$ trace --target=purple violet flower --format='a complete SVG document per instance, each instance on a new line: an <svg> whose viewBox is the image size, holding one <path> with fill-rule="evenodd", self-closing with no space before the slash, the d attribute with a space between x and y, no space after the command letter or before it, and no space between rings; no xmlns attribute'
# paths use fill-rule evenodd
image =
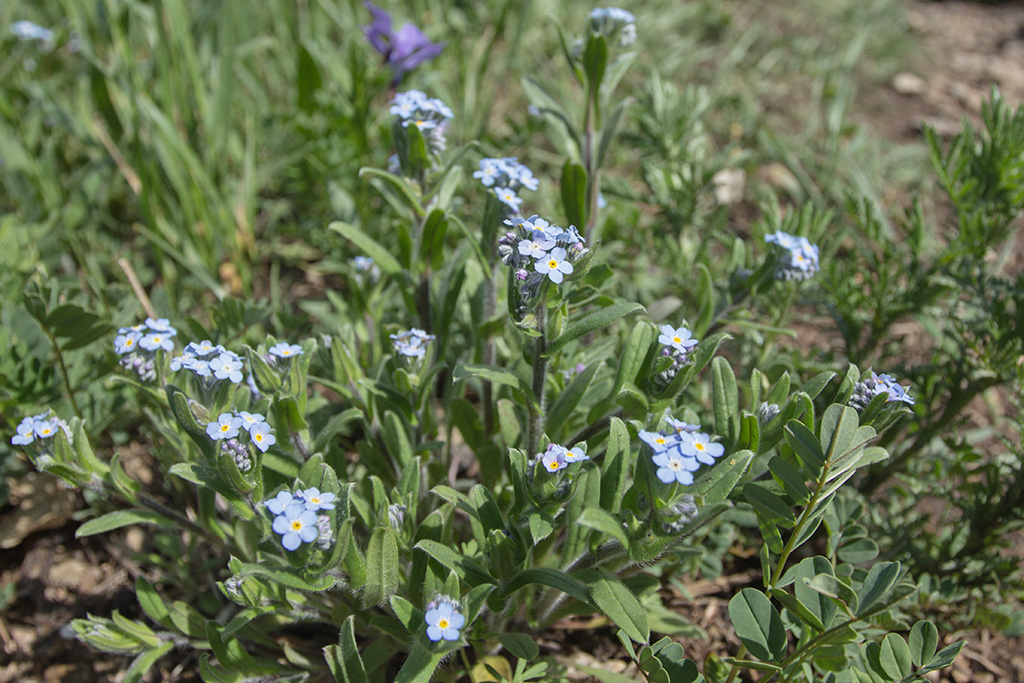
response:
<svg viewBox="0 0 1024 683"><path fill-rule="evenodd" d="M423 63L440 55L446 43L432 43L420 29L411 23L405 23L398 31L393 30L391 14L368 1L364 1L364 5L373 17L371 24L362 28L369 42L382 56L387 64L394 70L393 85L399 83L406 72L411 70Z"/></svg>

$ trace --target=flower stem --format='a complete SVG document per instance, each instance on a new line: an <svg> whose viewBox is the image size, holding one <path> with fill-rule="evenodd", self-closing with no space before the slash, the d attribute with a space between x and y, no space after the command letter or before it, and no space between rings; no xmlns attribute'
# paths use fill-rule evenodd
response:
<svg viewBox="0 0 1024 683"><path fill-rule="evenodd" d="M545 397L545 390L548 360L546 356L547 346L546 340L548 311L546 303L546 291L542 294L537 305L537 329L540 334L534 341L534 357L532 386L535 402L531 401L530 406L529 445L528 455L536 454L539 450L540 436L544 429Z"/></svg>

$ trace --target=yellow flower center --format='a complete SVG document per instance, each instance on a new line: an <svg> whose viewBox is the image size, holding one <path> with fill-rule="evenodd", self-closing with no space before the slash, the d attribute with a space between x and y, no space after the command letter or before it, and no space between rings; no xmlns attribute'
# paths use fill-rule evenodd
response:
<svg viewBox="0 0 1024 683"><path fill-rule="evenodd" d="M321 502L320 501L319 497L312 497L311 499L310 497L310 502L314 504L318 504Z"/></svg>
<svg viewBox="0 0 1024 683"><path fill-rule="evenodd" d="M557 268L558 264L557 260L551 259L548 264L549 268L553 268L551 269Z"/></svg>
<svg viewBox="0 0 1024 683"><path fill-rule="evenodd" d="M52 430L48 428L44 428L42 431L43 435L49 435L51 431Z"/></svg>
<svg viewBox="0 0 1024 683"><path fill-rule="evenodd" d="M262 442L263 438L262 434L256 433L253 437L254 440L258 442Z"/></svg>
<svg viewBox="0 0 1024 683"><path fill-rule="evenodd" d="M294 520L291 525L292 529L297 531L302 529L303 525L301 521L297 520Z"/></svg>
<svg viewBox="0 0 1024 683"><path fill-rule="evenodd" d="M552 461L549 465L549 469L553 471L557 470L558 468L558 462L556 461Z"/></svg>
<svg viewBox="0 0 1024 683"><path fill-rule="evenodd" d="M675 336L674 338L673 336L673 342L676 343L681 343L682 341L682 340L679 336Z"/></svg>
<svg viewBox="0 0 1024 683"><path fill-rule="evenodd" d="M703 451L705 448L704 444L698 442L698 443L693 444L697 450Z"/></svg>
<svg viewBox="0 0 1024 683"><path fill-rule="evenodd" d="M663 437L659 437L655 439L655 440L657 444L661 445L666 443L666 441Z"/></svg>
<svg viewBox="0 0 1024 683"><path fill-rule="evenodd" d="M125 345L129 347L133 345L134 344L134 340L130 339L127 339L125 343Z"/></svg>
<svg viewBox="0 0 1024 683"><path fill-rule="evenodd" d="M228 424L222 424L221 427L222 432L225 432L230 431L230 425Z"/></svg>

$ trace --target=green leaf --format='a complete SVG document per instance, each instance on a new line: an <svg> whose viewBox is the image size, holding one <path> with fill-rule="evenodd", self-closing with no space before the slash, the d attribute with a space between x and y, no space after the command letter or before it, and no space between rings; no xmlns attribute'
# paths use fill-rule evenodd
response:
<svg viewBox="0 0 1024 683"><path fill-rule="evenodd" d="M737 635L750 652L758 659L780 661L785 655L787 647L786 632L779 613L763 593L753 588L744 588L729 601L729 615Z"/></svg>
<svg viewBox="0 0 1024 683"><path fill-rule="evenodd" d="M734 374L728 361L724 358L718 357L712 361L712 391L715 420L715 433L727 439L726 448L734 446L738 437L739 427L738 390Z"/></svg>
<svg viewBox="0 0 1024 683"><path fill-rule="evenodd" d="M695 496L703 497L705 506L710 506L721 502L726 499L746 472L755 455L750 451L738 451L730 455L722 457L715 466L705 472L690 488L689 493Z"/></svg>
<svg viewBox="0 0 1024 683"><path fill-rule="evenodd" d="M341 625L338 644L327 646L323 648L325 659L336 681L340 683L366 683L367 679L364 665L355 640L354 615L350 615Z"/></svg>
<svg viewBox="0 0 1024 683"><path fill-rule="evenodd" d="M492 366L477 364L459 364L452 373L453 382L460 381L472 377L477 377L484 380L513 387L521 392L530 400L536 404L536 399L533 395L532 388L522 378L507 370Z"/></svg>
<svg viewBox="0 0 1024 683"><path fill-rule="evenodd" d="M615 515L621 508L621 501L627 473L630 463L630 452L631 446L628 432L624 423L620 419L612 417L609 424L609 432L606 451L601 463L600 504L601 508Z"/></svg>
<svg viewBox="0 0 1024 683"><path fill-rule="evenodd" d="M920 620L913 625L909 637L909 643L913 664L918 667L926 665L935 654L939 640L938 630L934 624L925 620Z"/></svg>
<svg viewBox="0 0 1024 683"><path fill-rule="evenodd" d="M568 159L562 168L561 187L561 195L568 222L576 227L585 225L586 207L586 188L587 182L586 171L583 166Z"/></svg>
<svg viewBox="0 0 1024 683"><path fill-rule="evenodd" d="M872 606L882 600L896 584L901 575L901 566L899 562L882 562L873 566L864 580L858 595L858 602L859 606L855 612L857 616L864 616L871 610Z"/></svg>
<svg viewBox="0 0 1024 683"><path fill-rule="evenodd" d="M745 485L742 491L744 496L753 506L759 516L776 523L781 523L789 528L796 524L796 517L791 507L779 496L766 489L762 484L754 482Z"/></svg>
<svg viewBox="0 0 1024 683"><path fill-rule="evenodd" d="M129 668L121 679L122 683L141 683L149 669L162 657L173 649L176 645L173 641L162 643L154 648L146 651L136 657Z"/></svg>
<svg viewBox="0 0 1024 683"><path fill-rule="evenodd" d="M596 530L606 534L619 541L624 547L628 547L629 543L621 522L612 515L597 507L591 507L584 510L578 521L579 524Z"/></svg>
<svg viewBox="0 0 1024 683"><path fill-rule="evenodd" d="M875 541L869 538L861 538L848 543L844 544L839 548L838 555L839 561L855 564L863 563L874 559L879 554L879 546Z"/></svg>
<svg viewBox="0 0 1024 683"><path fill-rule="evenodd" d="M850 586L836 577L830 574L818 574L814 578L807 582L807 586L813 590L824 595L842 602L848 606L851 610L856 610L857 602L857 595Z"/></svg>
<svg viewBox="0 0 1024 683"><path fill-rule="evenodd" d="M528 515L528 525L532 541L536 545L552 534L555 528L555 523L551 515L543 511L536 511Z"/></svg>
<svg viewBox="0 0 1024 683"><path fill-rule="evenodd" d="M805 559L787 571L772 592L780 601L803 621L819 631L823 631L829 628L838 608L830 598L810 588L807 583L815 576L819 574L834 575L832 566L826 557L816 556ZM791 584L795 587L792 596L783 596L783 588Z"/></svg>
<svg viewBox="0 0 1024 683"><path fill-rule="evenodd" d="M471 560L447 545L429 539L425 539L416 543L415 547L425 552L450 570L455 571L461 580L474 587L483 584L493 584L495 579L484 569Z"/></svg>
<svg viewBox="0 0 1024 683"><path fill-rule="evenodd" d="M966 641L959 641L944 648L935 655L919 672L921 675L949 666L967 643Z"/></svg>
<svg viewBox="0 0 1024 683"><path fill-rule="evenodd" d="M822 417L821 424L820 443L827 444L826 453L829 462L837 458L848 451L854 445L859 422L857 411L851 407L834 404L828 407Z"/></svg>
<svg viewBox="0 0 1024 683"><path fill-rule="evenodd" d="M299 109L308 114L314 112L316 107L315 94L322 86L322 78L318 66L307 48L300 44L297 50L298 61L296 82L297 88L297 102Z"/></svg>
<svg viewBox="0 0 1024 683"><path fill-rule="evenodd" d="M572 413L579 405L597 372L601 369L603 363L595 362L588 365L581 373L577 374L569 385L547 411L545 419L545 430L551 438L555 438L555 432L568 422Z"/></svg>
<svg viewBox="0 0 1024 683"><path fill-rule="evenodd" d="M368 544L366 558L366 583L364 587L363 598L365 603L369 605L383 605L397 589L399 581L399 559L397 537L393 528L389 524L375 529Z"/></svg>
<svg viewBox="0 0 1024 683"><path fill-rule="evenodd" d="M580 580L586 587L592 602L636 643L645 643L649 640L650 634L645 611L636 596L613 575L603 570L595 569L587 569L575 572L574 577Z"/></svg>
<svg viewBox="0 0 1024 683"><path fill-rule="evenodd" d="M786 437L786 442L800 458L806 467L814 473L812 479L817 479L817 474L824 464L825 458L820 443L811 430L802 422L798 420L790 420L785 427Z"/></svg>
<svg viewBox="0 0 1024 683"><path fill-rule="evenodd" d="M774 479L784 488L786 492L793 500L796 505L800 505L806 502L810 497L810 492L805 483L803 475L782 456L777 455L770 460L768 465Z"/></svg>
<svg viewBox="0 0 1024 683"><path fill-rule="evenodd" d="M140 605L147 616L155 622L165 627L169 627L169 610L152 585L144 576L140 574L135 581L137 597Z"/></svg>
<svg viewBox="0 0 1024 683"><path fill-rule="evenodd" d="M647 321L638 319L622 349L616 372L616 377L609 395L616 396L626 382L636 383L650 346L654 338L654 327Z"/></svg>
<svg viewBox="0 0 1024 683"><path fill-rule="evenodd" d="M596 99L607 67L608 57L608 51L607 40L603 34L590 32L586 40L586 45L582 56L582 60L588 88Z"/></svg>
<svg viewBox="0 0 1024 683"><path fill-rule="evenodd" d="M902 637L894 633L889 633L883 640L879 654L879 662L883 670L895 680L903 679L909 676L913 669L910 649Z"/></svg>
<svg viewBox="0 0 1024 683"><path fill-rule="evenodd" d="M449 652L462 646L458 645L443 647L425 647L421 644L417 643L410 652L393 683L430 683L437 668Z"/></svg>
<svg viewBox="0 0 1024 683"><path fill-rule="evenodd" d="M134 524L149 524L166 527L174 527L175 523L150 510L142 509L133 509L111 512L91 520L80 526L76 532L76 538L81 538L110 531Z"/></svg>
<svg viewBox="0 0 1024 683"><path fill-rule="evenodd" d="M600 309L584 315L577 319L572 320L560 337L550 343L544 355L550 357L559 351L570 342L589 333L604 327L627 315L645 310L642 305L632 302L623 302Z"/></svg>
<svg viewBox="0 0 1024 683"><path fill-rule="evenodd" d="M372 258L374 262L381 270L383 274L393 277L398 276L403 270L400 264L392 255L390 250L384 247L355 226L342 222L336 221L328 224L328 229L335 231L351 241L368 256Z"/></svg>
<svg viewBox="0 0 1024 683"><path fill-rule="evenodd" d="M732 657L726 657L722 660L728 664L753 670L773 672L781 672L783 668L773 664L751 660L736 659Z"/></svg>
<svg viewBox="0 0 1024 683"><path fill-rule="evenodd" d="M539 647L534 638L525 634L517 633L504 633L497 636L498 640L506 650L520 659L529 661L535 659L539 653Z"/></svg>
<svg viewBox="0 0 1024 683"><path fill-rule="evenodd" d="M523 587L530 584L537 584L549 586L566 594L584 604L591 605L590 597L585 587L576 579L557 569L545 567L536 567L521 571L506 584L501 592L500 597L504 598Z"/></svg>

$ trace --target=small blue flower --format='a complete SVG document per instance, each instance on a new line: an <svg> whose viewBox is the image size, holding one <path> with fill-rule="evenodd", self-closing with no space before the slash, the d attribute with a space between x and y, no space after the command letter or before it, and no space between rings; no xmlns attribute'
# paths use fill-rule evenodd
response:
<svg viewBox="0 0 1024 683"><path fill-rule="evenodd" d="M251 431L251 429L261 423L265 423L265 418L263 415L256 413L251 413L244 411L238 412L238 417L241 418L241 426L247 431Z"/></svg>
<svg viewBox="0 0 1024 683"><path fill-rule="evenodd" d="M270 447L276 443L276 439L269 424L262 422L252 427L249 431L250 437L254 445L262 452L266 452Z"/></svg>
<svg viewBox="0 0 1024 683"><path fill-rule="evenodd" d="M263 503L272 514L276 515L280 515L284 513L286 507L293 503L303 501L295 496L291 491L286 490L280 492L273 498L267 500Z"/></svg>
<svg viewBox="0 0 1024 683"><path fill-rule="evenodd" d="M543 259L547 254L556 244L556 240L551 237L543 230L534 230L531 235L530 239L525 239L520 241L517 249L520 255L535 259Z"/></svg>
<svg viewBox="0 0 1024 683"><path fill-rule="evenodd" d="M26 445L32 443L35 437L35 432L34 428L35 422L33 417L25 417L19 424L16 429L18 433L11 440L11 445Z"/></svg>
<svg viewBox="0 0 1024 683"><path fill-rule="evenodd" d="M114 341L116 353L123 355L131 352L135 350L143 336L140 332L132 331L125 332L116 336Z"/></svg>
<svg viewBox="0 0 1024 683"><path fill-rule="evenodd" d="M678 439L674 436L665 435L658 432L652 432L641 430L637 435L652 448L655 453L660 453L670 448L675 445Z"/></svg>
<svg viewBox="0 0 1024 683"><path fill-rule="evenodd" d="M567 464L571 464L577 462L581 462L589 459L589 457L581 447L575 447L566 451L563 456Z"/></svg>
<svg viewBox="0 0 1024 683"><path fill-rule="evenodd" d="M214 359L209 362L209 369L213 372L215 379L228 379L233 383L240 383L243 379L242 370L242 361L232 353L228 352L222 352Z"/></svg>
<svg viewBox="0 0 1024 683"><path fill-rule="evenodd" d="M514 211L518 212L522 204L522 200L511 187L494 187L494 192L500 202L506 205Z"/></svg>
<svg viewBox="0 0 1024 683"><path fill-rule="evenodd" d="M326 510L330 510L335 508L334 501L336 497L334 493L328 492L321 493L318 488L313 487L305 490L300 493L305 505L305 509L313 511Z"/></svg>
<svg viewBox="0 0 1024 683"><path fill-rule="evenodd" d="M171 329L166 331L155 331L145 335L137 342L140 347L149 351L154 351L161 349L168 351L173 351L174 345L172 338L177 333Z"/></svg>
<svg viewBox="0 0 1024 683"><path fill-rule="evenodd" d="M242 425L242 418L236 416L230 413L221 413L217 421L208 423L206 431L212 440L219 440L235 438L239 435L239 430Z"/></svg>
<svg viewBox="0 0 1024 683"><path fill-rule="evenodd" d="M690 330L684 327L675 328L670 325L663 325L660 329L659 343L669 346L680 352L686 353L692 348L697 345L698 341L692 338L692 334Z"/></svg>
<svg viewBox="0 0 1024 683"><path fill-rule="evenodd" d="M319 532L316 513L305 509L301 503L293 502L285 507L284 511L274 519L272 526L274 532L282 535L281 543L285 550L294 551L303 543L309 543L317 539Z"/></svg>
<svg viewBox="0 0 1024 683"><path fill-rule="evenodd" d="M667 484L676 483L687 485L693 484L694 479L692 473L700 468L700 464L696 458L687 456L680 452L680 448L676 447L653 455L652 461L658 468L656 474L660 481Z"/></svg>
<svg viewBox="0 0 1024 683"><path fill-rule="evenodd" d="M303 354L303 350L300 345L281 342L270 348L269 353L280 358L290 358L290 357Z"/></svg>
<svg viewBox="0 0 1024 683"><path fill-rule="evenodd" d="M60 422L58 418L43 419L37 415L33 420L33 431L36 437L40 439L45 439L53 437L57 432L60 426Z"/></svg>
<svg viewBox="0 0 1024 683"><path fill-rule="evenodd" d="M552 473L556 472L567 467L568 463L565 456L568 451L562 446L550 443L545 453L540 456L540 460L545 470Z"/></svg>
<svg viewBox="0 0 1024 683"><path fill-rule="evenodd" d="M674 418L667 415L665 419L667 424L678 432L694 432L700 430L700 424L689 424L683 421Z"/></svg>
<svg viewBox="0 0 1024 683"><path fill-rule="evenodd" d="M705 433L693 433L685 432L680 434L680 441L678 447L680 451L683 455L695 457L700 462L708 465L713 464L716 458L721 457L724 453L724 446L719 443L712 442L710 436Z"/></svg>
<svg viewBox="0 0 1024 683"><path fill-rule="evenodd" d="M423 358L426 354L426 344L436 338L435 335L431 335L420 329L414 328L408 331L403 331L389 336L393 343L393 348L398 355L414 358Z"/></svg>
<svg viewBox="0 0 1024 683"><path fill-rule="evenodd" d="M169 319L163 318L155 319L151 317L147 317L144 324L149 327L149 329L153 331L168 332L174 329L170 325Z"/></svg>
<svg viewBox="0 0 1024 683"><path fill-rule="evenodd" d="M535 263L535 270L543 275L546 275L553 282L557 284L561 283L565 276L574 272L574 268L572 264L568 262L566 249L559 247L555 247L546 256Z"/></svg>
<svg viewBox="0 0 1024 683"><path fill-rule="evenodd" d="M460 637L460 630L465 624L465 617L457 610L457 606L451 602L446 600L429 609L425 615L425 621L427 625L427 636L433 643L441 640L454 641Z"/></svg>

